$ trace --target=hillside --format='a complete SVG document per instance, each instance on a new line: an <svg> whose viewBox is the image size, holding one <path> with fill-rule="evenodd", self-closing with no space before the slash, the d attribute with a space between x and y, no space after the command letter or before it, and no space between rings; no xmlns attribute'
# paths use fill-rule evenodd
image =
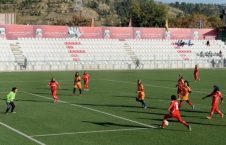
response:
<svg viewBox="0 0 226 145"><path fill-rule="evenodd" d="M188 9L183 8L184 4L177 3L173 4L169 4L155 3L153 0L0 0L0 13L13 12L17 13L17 24L31 24L36 25L40 24L45 25L45 24L56 25L66 25L89 26L91 23L91 19L95 19L95 25L98 26L102 25L105 26L128 26L131 17L132 18L133 26L140 27L164 27L166 18L173 19L174 24L173 25L177 24L174 18L180 17L184 17L185 15L189 15ZM208 14L206 5L203 14ZM197 13L198 10L203 11L198 5ZM215 11L215 9L210 9L210 12ZM212 8L218 8L216 5ZM195 8L197 8L195 4L195 6L191 5ZM218 11L213 14L219 13ZM82 1L82 4L78 2ZM74 2L77 1L77 3Z"/></svg>

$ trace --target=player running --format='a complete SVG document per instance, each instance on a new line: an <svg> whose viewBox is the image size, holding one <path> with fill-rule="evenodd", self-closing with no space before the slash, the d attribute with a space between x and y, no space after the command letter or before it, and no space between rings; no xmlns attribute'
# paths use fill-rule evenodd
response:
<svg viewBox="0 0 226 145"><path fill-rule="evenodd" d="M190 132L191 130L191 126L186 122L182 119L180 114L178 105L177 98L175 95L172 95L171 98L171 102L168 108L169 114L167 114L165 115L163 120L162 123L161 128L165 128L167 119L170 118L175 118L181 123L189 129Z"/></svg>
<svg viewBox="0 0 226 145"><path fill-rule="evenodd" d="M53 77L52 78L48 85L49 86L51 90L51 94L54 100L54 103L57 103L58 101L57 90L59 87L59 83L56 81L55 80Z"/></svg>
<svg viewBox="0 0 226 145"><path fill-rule="evenodd" d="M89 90L89 82L90 78L89 74L85 71L84 72L82 78L84 82L84 90L87 91Z"/></svg>
<svg viewBox="0 0 226 145"><path fill-rule="evenodd" d="M77 88L78 90L79 88L79 93L81 96L82 92L82 87L81 82L81 78L78 72L75 73L74 81L74 85L73 94L75 94Z"/></svg>
<svg viewBox="0 0 226 145"><path fill-rule="evenodd" d="M9 114L8 113L11 108L11 113L17 113L14 111L15 107L15 103L14 102L16 94L18 89L15 87L13 87L11 91L6 97L6 102L7 108L5 112L5 114Z"/></svg>
<svg viewBox="0 0 226 145"><path fill-rule="evenodd" d="M177 96L179 100L180 98L181 94L184 83L184 81L183 76L179 75L179 79L178 79L176 87L177 87Z"/></svg>
<svg viewBox="0 0 226 145"><path fill-rule="evenodd" d="M191 93L191 89L188 81L184 81L184 84L181 91L181 97L179 107L180 109L182 106L183 101L186 101L192 108L193 111L195 108L191 101L189 99L189 94Z"/></svg>
<svg viewBox="0 0 226 145"><path fill-rule="evenodd" d="M218 86L214 85L213 88L213 92L206 96L201 99L204 99L208 97L212 97L210 96L214 97L212 99L212 106L211 111L209 116L207 116L207 119L212 119L212 117L214 113L215 112L221 115L220 116L222 119L224 116L224 115L219 109L218 105L219 99L221 99L221 103L223 103L223 97L220 91L220 88Z"/></svg>
<svg viewBox="0 0 226 145"><path fill-rule="evenodd" d="M142 107L146 109L147 107L145 103L144 102L145 95L144 91L144 87L141 81L142 80L138 80L137 83L137 92L136 90L137 96L136 101L139 102L141 102L142 106Z"/></svg>
<svg viewBox="0 0 226 145"><path fill-rule="evenodd" d="M194 73L193 74L195 82L196 81L200 81L199 72L198 65L195 65Z"/></svg>

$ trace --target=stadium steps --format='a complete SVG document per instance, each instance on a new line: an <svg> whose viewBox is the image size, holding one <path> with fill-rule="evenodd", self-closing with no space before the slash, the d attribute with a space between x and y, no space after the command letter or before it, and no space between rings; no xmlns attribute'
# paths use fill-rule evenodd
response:
<svg viewBox="0 0 226 145"><path fill-rule="evenodd" d="M19 43L11 43L10 46L12 52L15 58L16 63L20 66L20 69L26 68L24 67L25 65L25 60L26 58L23 54L23 53L20 49Z"/></svg>
<svg viewBox="0 0 226 145"><path fill-rule="evenodd" d="M131 59L134 64L136 65L137 59L138 61L138 56L136 54L132 49L128 43L124 43L123 47L128 55Z"/></svg>

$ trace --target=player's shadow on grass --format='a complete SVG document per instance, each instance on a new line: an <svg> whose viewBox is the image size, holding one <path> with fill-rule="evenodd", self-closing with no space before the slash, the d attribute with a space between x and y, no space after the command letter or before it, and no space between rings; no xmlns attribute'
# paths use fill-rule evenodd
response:
<svg viewBox="0 0 226 145"><path fill-rule="evenodd" d="M226 125L214 124L207 123L201 122L195 122L187 121L187 123L192 125L193 124L207 126L213 126L226 127ZM167 120L170 122L180 123L175 119L169 119L171 120ZM148 120L152 120L162 122L163 118L161 119L151 119L151 118ZM148 119L146 118L138 118L141 119Z"/></svg>
<svg viewBox="0 0 226 145"><path fill-rule="evenodd" d="M226 125L214 124L207 123L197 122L188 122L186 123L193 124L202 125L209 126L213 126L226 127ZM207 119L206 118L206 120L207 120Z"/></svg>
<svg viewBox="0 0 226 145"><path fill-rule="evenodd" d="M76 103L79 105L90 106L97 106L108 107L112 107L125 108L142 108L138 106L125 105L121 105L107 104L80 104Z"/></svg>
<svg viewBox="0 0 226 145"><path fill-rule="evenodd" d="M53 101L47 100L33 100L29 99L31 100L27 99L22 100L24 99L18 99L15 101L22 102L37 102L35 103L45 102L49 103Z"/></svg>
<svg viewBox="0 0 226 145"><path fill-rule="evenodd" d="M209 112L205 111L191 110L180 109L180 112L193 113L201 113L201 114L205 113L209 114Z"/></svg>
<svg viewBox="0 0 226 145"><path fill-rule="evenodd" d="M133 111L127 111L125 112L134 113L146 114L155 115L162 115L160 116L166 115L164 113L160 113L152 112L147 112Z"/></svg>
<svg viewBox="0 0 226 145"><path fill-rule="evenodd" d="M148 128L143 126L131 125L121 124L109 122L99 122L85 121L81 121L83 122L97 125L107 127L117 126L122 127L127 127L132 128L130 127L135 128Z"/></svg>

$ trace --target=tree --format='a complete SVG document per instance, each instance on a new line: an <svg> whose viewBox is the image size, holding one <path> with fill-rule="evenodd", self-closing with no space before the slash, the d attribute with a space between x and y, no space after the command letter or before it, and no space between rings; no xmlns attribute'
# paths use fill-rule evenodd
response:
<svg viewBox="0 0 226 145"><path fill-rule="evenodd" d="M132 3L131 8L131 14L133 26L138 27L163 27L164 25L167 14L167 10L166 6L165 6L161 4L157 4L152 0L140 0L139 2L137 1Z"/></svg>

